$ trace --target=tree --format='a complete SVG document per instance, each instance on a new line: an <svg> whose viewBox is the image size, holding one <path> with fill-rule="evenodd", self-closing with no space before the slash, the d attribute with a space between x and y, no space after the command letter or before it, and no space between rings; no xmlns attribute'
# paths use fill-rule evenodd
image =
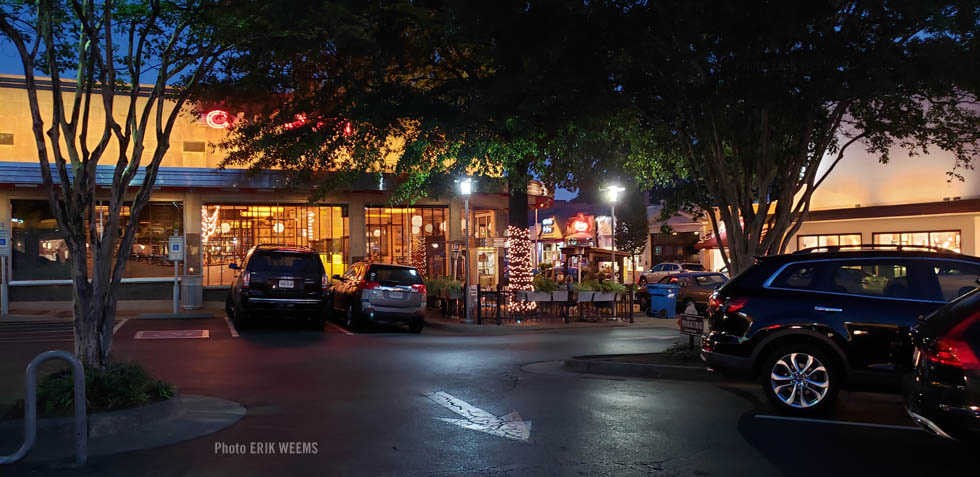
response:
<svg viewBox="0 0 980 477"><path fill-rule="evenodd" d="M159 167L170 145L170 135L192 92L213 71L217 62L231 50L238 23L224 23L232 5L205 1L135 1L0 1L0 29L16 48L22 62L41 175L54 216L71 257L76 355L89 365L102 369L109 359L119 286L134 242L139 220L132 219L123 225L120 217L127 204L130 217L137 218L151 196ZM114 167L108 197L97 191L96 168L107 155ZM100 231L96 208L97 200L109 201ZM51 88L51 109L43 108L39 92ZM37 72L50 75L50 85L39 82ZM139 171L145 173L142 182L133 183ZM74 79L62 78L65 73L75 75ZM140 84L150 78L152 85Z"/></svg>
<svg viewBox="0 0 980 477"><path fill-rule="evenodd" d="M665 152L659 161L648 161L635 152L629 163L641 178L681 184L686 203L711 211L708 215L717 237L723 222L729 247L722 254L733 274L751 265L754 255L783 252L807 215L814 192L852 148L862 146L886 163L893 146L902 147L915 156L934 146L955 153L958 168L971 167L980 137L980 120L977 115L975 54L978 10L952 2L737 2L725 4L686 2L653 2L631 6L623 42L623 56L612 75L621 83L621 91L630 97L641 126L634 137L638 152L651 148ZM963 64L963 69L942 66Z"/></svg>
<svg viewBox="0 0 980 477"><path fill-rule="evenodd" d="M623 207L617 209L615 237L616 248L628 254L633 271L636 266L636 257L642 254L650 237L649 228L649 221L645 204L644 194L640 193L636 187L627 187L626 193L622 198Z"/></svg>

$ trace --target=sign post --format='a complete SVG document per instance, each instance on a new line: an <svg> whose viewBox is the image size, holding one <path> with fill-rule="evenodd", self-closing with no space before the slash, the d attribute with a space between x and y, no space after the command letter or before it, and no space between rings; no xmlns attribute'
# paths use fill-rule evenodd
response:
<svg viewBox="0 0 980 477"><path fill-rule="evenodd" d="M701 337L704 333L704 324L705 318L701 315L681 313L677 321L679 326L679 330L681 334L689 335L689 345L690 349L694 349L694 337L696 336Z"/></svg>
<svg viewBox="0 0 980 477"><path fill-rule="evenodd" d="M8 261L11 254L10 236L10 232L5 223L0 223L0 315L5 316L9 314L9 302L8 293L9 289L8 284L9 278L7 275L8 265Z"/></svg>
<svg viewBox="0 0 980 477"><path fill-rule="evenodd" d="M179 309L179 275L178 262L184 260L184 239L180 236L174 235L169 238L168 243L168 259L174 263L173 301L173 313L178 315Z"/></svg>

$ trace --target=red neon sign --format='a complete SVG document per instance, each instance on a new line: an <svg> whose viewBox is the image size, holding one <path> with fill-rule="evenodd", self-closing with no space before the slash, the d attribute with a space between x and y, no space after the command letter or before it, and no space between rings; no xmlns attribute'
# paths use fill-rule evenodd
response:
<svg viewBox="0 0 980 477"><path fill-rule="evenodd" d="M217 129L225 129L230 127L231 119L228 112L220 109L216 109L208 112L205 117L206 124L211 127Z"/></svg>
<svg viewBox="0 0 980 477"><path fill-rule="evenodd" d="M573 219L571 223L571 227L575 232L580 233L589 232L591 227L588 221L582 213L579 213L576 218Z"/></svg>

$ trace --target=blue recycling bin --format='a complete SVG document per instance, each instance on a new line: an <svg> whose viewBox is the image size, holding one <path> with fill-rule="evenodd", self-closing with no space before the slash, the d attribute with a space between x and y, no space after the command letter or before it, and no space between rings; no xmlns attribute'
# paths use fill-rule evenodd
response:
<svg viewBox="0 0 980 477"><path fill-rule="evenodd" d="M650 307L647 311L648 316L667 318L672 318L676 315L677 298L679 291L679 286L675 284L648 284L647 286L650 297Z"/></svg>

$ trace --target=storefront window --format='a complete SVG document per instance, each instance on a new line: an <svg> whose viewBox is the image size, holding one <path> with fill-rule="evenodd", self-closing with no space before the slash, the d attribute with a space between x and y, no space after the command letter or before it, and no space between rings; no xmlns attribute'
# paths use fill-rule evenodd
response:
<svg viewBox="0 0 980 477"><path fill-rule="evenodd" d="M366 207L365 212L365 256L374 262L413 265L419 268L425 277L431 277L448 274L448 266L446 258L448 207L420 207L404 208Z"/></svg>
<svg viewBox="0 0 980 477"><path fill-rule="evenodd" d="M825 234L823 235L806 235L798 237L798 250L817 247L840 246L856 246L862 243L862 234Z"/></svg>
<svg viewBox="0 0 980 477"><path fill-rule="evenodd" d="M961 249L961 238L960 231L929 231L925 232L905 232L877 233L873 234L874 244L903 245L915 245L939 247L960 253Z"/></svg>
<svg viewBox="0 0 980 477"><path fill-rule="evenodd" d="M229 285L237 273L227 267L229 263L240 263L251 246L262 244L283 244L308 246L319 252L327 275L344 274L348 262L349 224L345 208L337 206L207 204L202 209L202 243L204 270L204 284L208 286Z"/></svg>
<svg viewBox="0 0 980 477"><path fill-rule="evenodd" d="M71 259L47 200L12 200L13 256L13 276L15 280L71 279ZM181 209L169 203L150 203L144 206L140 214L134 245L126 266L124 277L168 277L173 275L173 262L167 261L167 243L170 236L183 234L183 214ZM102 232L102 221L108 211L107 204L96 204L96 227L98 234ZM129 206L124 206L120 216L121 227L125 227L130 219ZM92 255L87 254L88 272L92 271Z"/></svg>

